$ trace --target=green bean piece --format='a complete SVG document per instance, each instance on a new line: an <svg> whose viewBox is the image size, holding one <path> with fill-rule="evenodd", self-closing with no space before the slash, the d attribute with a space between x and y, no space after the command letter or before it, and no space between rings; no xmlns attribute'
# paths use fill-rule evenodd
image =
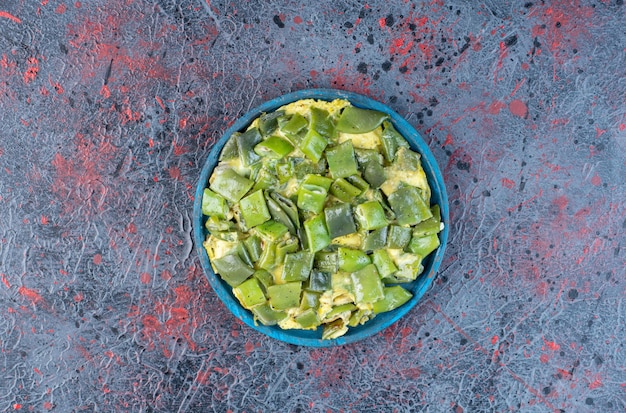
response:
<svg viewBox="0 0 626 413"><path fill-rule="evenodd" d="M333 181L331 178L326 177L312 174L309 174L304 177L303 184L313 185L318 186L324 188L324 190L328 191Z"/></svg>
<svg viewBox="0 0 626 413"><path fill-rule="evenodd" d="M362 251L343 247L338 247L338 265L339 269L348 272L353 272L359 270L372 263L371 262L370 257Z"/></svg>
<svg viewBox="0 0 626 413"><path fill-rule="evenodd" d="M273 159L278 159L282 158L287 155L293 151L294 147L290 142L277 136L270 136L270 137L256 145L254 148L255 153L263 157L267 157Z"/></svg>
<svg viewBox="0 0 626 413"><path fill-rule="evenodd" d="M353 272L358 270L370 264L372 259L365 252L358 250L345 247L339 247L337 251L337 262L339 270L349 272Z"/></svg>
<svg viewBox="0 0 626 413"><path fill-rule="evenodd" d="M270 197L266 197L266 202L271 216L274 221L279 222L285 226L292 235L296 235L296 228L289 216L280 206L274 199Z"/></svg>
<svg viewBox="0 0 626 413"><path fill-rule="evenodd" d="M389 203L396 216L398 224L403 226L414 225L427 219L432 217L432 212L421 196L417 188L407 185L403 185L388 197Z"/></svg>
<svg viewBox="0 0 626 413"><path fill-rule="evenodd" d="M248 252L249 255L252 261L254 262L258 261L261 255L262 251L262 247L260 237L253 235L243 240L243 243Z"/></svg>
<svg viewBox="0 0 626 413"><path fill-rule="evenodd" d="M342 336L349 330L346 324L342 319L338 319L328 324L324 324L322 335L322 340L330 340Z"/></svg>
<svg viewBox="0 0 626 413"><path fill-rule="evenodd" d="M363 178L374 188L379 188L386 180L386 174L384 169L382 165L376 162L369 162L365 168L363 174Z"/></svg>
<svg viewBox="0 0 626 413"><path fill-rule="evenodd" d="M305 128L308 124L307 119L298 113L294 113L291 117L280 129L283 133L290 137L296 135Z"/></svg>
<svg viewBox="0 0 626 413"><path fill-rule="evenodd" d="M355 156L361 172L363 172L366 165L371 162L376 162L382 165L383 163L383 157L377 150L373 149L355 148Z"/></svg>
<svg viewBox="0 0 626 413"><path fill-rule="evenodd" d="M254 262L247 249L243 243L238 243L234 249L234 250L244 263L250 267L254 267Z"/></svg>
<svg viewBox="0 0 626 413"><path fill-rule="evenodd" d="M413 253L424 257L426 256L439 247L440 243L439 239L436 233L422 237L413 237L408 245L407 249Z"/></svg>
<svg viewBox="0 0 626 413"><path fill-rule="evenodd" d="M287 160L284 159L276 163L275 167L276 173L278 180L281 184L287 182L293 177L294 173L294 164L292 159L288 158Z"/></svg>
<svg viewBox="0 0 626 413"><path fill-rule="evenodd" d="M366 181L357 174L345 178L347 182L351 184L353 186L361 190L361 193L365 192L370 187L367 181Z"/></svg>
<svg viewBox="0 0 626 413"><path fill-rule="evenodd" d="M267 291L267 287L274 284L274 279L273 275L266 270L262 269L259 269L254 272L253 277L257 279L259 282L261 286L264 291Z"/></svg>
<svg viewBox="0 0 626 413"><path fill-rule="evenodd" d="M283 282L306 281L309 277L313 264L313 255L305 251L300 251L298 252L286 254L283 269L280 278Z"/></svg>
<svg viewBox="0 0 626 413"><path fill-rule="evenodd" d="M278 177L276 175L275 171L266 167L262 167L256 177L254 185L251 191L264 190L276 187L279 183Z"/></svg>
<svg viewBox="0 0 626 413"><path fill-rule="evenodd" d="M415 280L417 276L421 274L423 270L422 260L422 256L417 255L410 253L403 253L398 257L394 260L399 270L392 276L399 282L409 282Z"/></svg>
<svg viewBox="0 0 626 413"><path fill-rule="evenodd" d="M254 147L261 142L262 138L257 128L252 128L236 136L239 158L243 166L248 167L260 161L261 160L261 156L254 152Z"/></svg>
<svg viewBox="0 0 626 413"><path fill-rule="evenodd" d="M231 231L236 229L235 223L231 221L222 220L214 216L211 216L206 219L205 228L211 233L216 232Z"/></svg>
<svg viewBox="0 0 626 413"><path fill-rule="evenodd" d="M421 155L418 153L413 151L409 148L399 148L396 154L396 158L393 164L397 170L411 171L415 171L421 168Z"/></svg>
<svg viewBox="0 0 626 413"><path fill-rule="evenodd" d="M335 125L333 121L328 112L320 108L312 107L311 110L311 117L310 128L314 129L322 136L333 141L337 135Z"/></svg>
<svg viewBox="0 0 626 413"><path fill-rule="evenodd" d="M387 242L387 247L393 249L404 249L408 245L410 241L412 236L412 232L411 228L394 225L390 225L389 232Z"/></svg>
<svg viewBox="0 0 626 413"><path fill-rule="evenodd" d="M267 300L259 282L256 278L250 278L242 283L238 286L233 288L233 293L245 309L250 309L258 305L264 304Z"/></svg>
<svg viewBox="0 0 626 413"><path fill-rule="evenodd" d="M388 225L384 227L380 228L369 232L364 239L362 245L362 249L365 251L371 251L382 248L386 245L389 229Z"/></svg>
<svg viewBox="0 0 626 413"><path fill-rule="evenodd" d="M352 312L358 308L352 303L347 303L333 307L325 316L324 319L325 322L334 320L339 319L349 319Z"/></svg>
<svg viewBox="0 0 626 413"><path fill-rule="evenodd" d="M247 228L252 228L265 222L272 219L266 204L264 195L262 190L257 190L257 191L241 199L239 203L242 217Z"/></svg>
<svg viewBox="0 0 626 413"><path fill-rule="evenodd" d="M270 196L281 208L289 217L293 224L296 228L300 226L299 216L297 208L293 201L277 192L271 192Z"/></svg>
<svg viewBox="0 0 626 413"><path fill-rule="evenodd" d="M294 173L297 179L302 180L308 175L312 174L321 175L326 173L327 165L327 160L323 157L317 162L314 162L308 159L304 158L297 158L294 167Z"/></svg>
<svg viewBox="0 0 626 413"><path fill-rule="evenodd" d="M362 193L360 189L350 184L350 183L341 177L333 182L330 188L330 193L334 196L340 200L344 202L349 203L356 197Z"/></svg>
<svg viewBox="0 0 626 413"><path fill-rule="evenodd" d="M211 232L211 235L219 239L226 241L233 242L237 242L240 238L240 234L238 231L234 230L232 231L215 231Z"/></svg>
<svg viewBox="0 0 626 413"><path fill-rule="evenodd" d="M276 261L276 254L277 242L266 242L263 247L264 247L261 255L257 263L257 267L269 270L267 271L274 269L278 263Z"/></svg>
<svg viewBox="0 0 626 413"><path fill-rule="evenodd" d="M365 230L373 230L381 228L388 224L382 205L377 201L369 201L358 205L355 209L355 216L360 227Z"/></svg>
<svg viewBox="0 0 626 413"><path fill-rule="evenodd" d="M356 227L353 216L351 205L347 203L339 203L325 208L324 211L326 222L331 239L356 232Z"/></svg>
<svg viewBox="0 0 626 413"><path fill-rule="evenodd" d="M308 249L312 252L317 252L330 245L331 239L327 229L323 213L319 214L307 220L303 224L306 235L308 245Z"/></svg>
<svg viewBox="0 0 626 413"><path fill-rule="evenodd" d="M341 271L331 274L331 283L333 292L339 292L344 291L350 294L354 294L354 290L352 281L351 277L351 273Z"/></svg>
<svg viewBox="0 0 626 413"><path fill-rule="evenodd" d="M351 273L351 278L356 301L357 304L366 303L373 303L383 298L384 298L383 285L379 274L374 264L371 264L355 272Z"/></svg>
<svg viewBox="0 0 626 413"><path fill-rule="evenodd" d="M297 206L302 210L312 212L317 214L322 211L327 195L327 191L322 187L316 185L306 184L303 183L300 187L298 191Z"/></svg>
<svg viewBox="0 0 626 413"><path fill-rule="evenodd" d="M217 259L213 259L212 263L216 273L217 273L232 287L239 285L255 272L252 267L245 264L245 263L238 254L234 253L235 254L229 254Z"/></svg>
<svg viewBox="0 0 626 413"><path fill-rule="evenodd" d="M376 314L393 310L399 307L409 301L413 296L413 294L402 287L403 286L395 285L397 286L383 287L384 298L373 303L373 312Z"/></svg>
<svg viewBox="0 0 626 413"><path fill-rule="evenodd" d="M260 321L263 325L270 326L275 325L287 317L287 314L283 311L277 311L271 308L270 303L265 303L251 308L256 320Z"/></svg>
<svg viewBox="0 0 626 413"><path fill-rule="evenodd" d="M386 278L390 276L397 271L399 270L388 253L385 249L379 249L374 251L372 255L372 260L382 278Z"/></svg>
<svg viewBox="0 0 626 413"><path fill-rule="evenodd" d="M364 324L371 317L368 317L372 314L372 310L358 309L357 310L353 312L349 319L348 326L352 327L356 327L360 324Z"/></svg>
<svg viewBox="0 0 626 413"><path fill-rule="evenodd" d="M305 230L303 226L300 226L297 230L297 236L299 240L303 250L309 250L309 245L307 235Z"/></svg>
<svg viewBox="0 0 626 413"><path fill-rule="evenodd" d="M271 219L256 227L254 231L261 238L266 241L275 242L281 239L284 235L288 233L288 229L286 225L285 225L280 222Z"/></svg>
<svg viewBox="0 0 626 413"><path fill-rule="evenodd" d="M284 284L276 284L268 287L267 289L271 308L275 310L287 310L287 309L299 306L302 286L302 282L289 282Z"/></svg>
<svg viewBox="0 0 626 413"><path fill-rule="evenodd" d="M284 111L276 111L268 113L263 113L259 118L258 126L261 133L264 136L270 135L272 133L277 129L278 125L278 118L284 115Z"/></svg>
<svg viewBox="0 0 626 413"><path fill-rule="evenodd" d="M439 233L441 230L441 218L440 209L439 205L435 204L431 208L432 217L425 220L416 225L413 229L413 236L418 237L430 235Z"/></svg>
<svg viewBox="0 0 626 413"><path fill-rule="evenodd" d="M385 121L383 124L383 130L381 135L381 139L382 145L381 151L387 162L393 162L397 151L399 146L408 147L408 144L404 138L400 135L389 121Z"/></svg>
<svg viewBox="0 0 626 413"><path fill-rule="evenodd" d="M321 323L318 316L314 308L309 308L301 313L295 317L295 321L304 329L316 329Z"/></svg>
<svg viewBox="0 0 626 413"><path fill-rule="evenodd" d="M333 273L337 272L338 268L338 256L337 251L317 251L314 256L314 268L326 272Z"/></svg>
<svg viewBox="0 0 626 413"><path fill-rule="evenodd" d="M303 139L300 143L300 148L303 153L308 158L314 162L318 162L322 156L325 149L329 142L312 127L310 127L305 135Z"/></svg>
<svg viewBox="0 0 626 413"><path fill-rule="evenodd" d="M253 186L254 182L238 174L232 168L225 168L215 172L214 175L214 180L209 186L210 189L230 201L234 203L238 202Z"/></svg>
<svg viewBox="0 0 626 413"><path fill-rule="evenodd" d="M331 289L332 285L331 280L331 273L323 271L317 269L313 269L310 274L307 286L306 287L308 290L316 292L323 292Z"/></svg>
<svg viewBox="0 0 626 413"><path fill-rule="evenodd" d="M234 132L225 144L221 152L219 157L219 161L229 161L235 159L239 157L236 138L240 133L238 132Z"/></svg>
<svg viewBox="0 0 626 413"><path fill-rule="evenodd" d="M341 178L345 178L358 173L358 169L353 146L352 141L348 140L340 144L326 150L326 157L331 175L334 179Z"/></svg>
<svg viewBox="0 0 626 413"><path fill-rule="evenodd" d="M207 188L203 191L202 204L202 214L209 216L215 216L224 219L228 213L229 209L227 204L225 198Z"/></svg>
<svg viewBox="0 0 626 413"><path fill-rule="evenodd" d="M353 106L346 106L343 110L336 122L336 129L340 132L352 134L357 134L370 132L372 131L382 124L382 122L388 118L387 114L378 111L358 108Z"/></svg>
<svg viewBox="0 0 626 413"><path fill-rule="evenodd" d="M321 294L317 292L307 289L302 291L302 297L300 305L301 310L313 309L317 310L319 307L319 298Z"/></svg>
<svg viewBox="0 0 626 413"><path fill-rule="evenodd" d="M297 238L289 238L279 242L276 247L276 262L283 263L287 254L297 252L299 248L299 243Z"/></svg>

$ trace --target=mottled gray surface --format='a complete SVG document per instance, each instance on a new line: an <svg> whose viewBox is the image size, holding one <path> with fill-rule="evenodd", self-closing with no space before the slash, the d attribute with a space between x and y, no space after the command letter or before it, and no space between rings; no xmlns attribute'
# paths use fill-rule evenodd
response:
<svg viewBox="0 0 626 413"><path fill-rule="evenodd" d="M228 2L202 0L34 1L0 2L0 241L0 411L273 412L381 411L468 412L622 411L626 410L624 341L626 253L626 113L626 10L622 1L444 2ZM353 345L320 350L287 345L265 337L238 322L217 299L201 272L191 239L191 212L195 182L212 144L237 117L259 103L287 92L311 87L331 87L363 93L392 106L424 135L444 172L451 203L451 240L437 281L418 307L384 333Z"/></svg>

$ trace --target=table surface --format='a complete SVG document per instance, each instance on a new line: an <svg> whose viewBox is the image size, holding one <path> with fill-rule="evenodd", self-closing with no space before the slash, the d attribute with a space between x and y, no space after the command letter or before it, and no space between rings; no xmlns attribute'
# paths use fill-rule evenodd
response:
<svg viewBox="0 0 626 413"><path fill-rule="evenodd" d="M618 412L626 410L625 366L626 168L626 9L621 1L439 1L227 2L203 0L33 1L0 2L0 239L0 411L268 412L508 412ZM392 106L424 136L443 171L451 204L450 237L442 267L431 289L408 315L380 334L351 345L322 349L297 347L267 338L235 319L215 295L203 274L192 241L192 203L198 174L214 142L239 115L270 98L304 88L336 88L361 93Z"/></svg>

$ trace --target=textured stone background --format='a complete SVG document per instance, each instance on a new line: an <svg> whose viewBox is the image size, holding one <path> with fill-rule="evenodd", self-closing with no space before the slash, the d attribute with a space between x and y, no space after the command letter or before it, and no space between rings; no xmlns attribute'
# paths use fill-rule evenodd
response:
<svg viewBox="0 0 626 413"><path fill-rule="evenodd" d="M508 412L623 412L626 408L625 334L626 216L626 8L621 1L439 1L227 2L203 0L0 1L0 351L0 411L267 412ZM237 321L216 298L201 271L191 238L192 199L198 173L215 139L242 113L266 100L293 90L329 86L362 93L391 105L424 135L444 172L451 203L451 236L445 260L434 286L415 309L385 332L354 345L320 350L291 346L267 338Z"/></svg>

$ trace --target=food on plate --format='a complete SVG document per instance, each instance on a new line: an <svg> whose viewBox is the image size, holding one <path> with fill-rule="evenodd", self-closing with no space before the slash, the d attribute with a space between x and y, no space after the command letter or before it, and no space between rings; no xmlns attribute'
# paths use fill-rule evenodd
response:
<svg viewBox="0 0 626 413"><path fill-rule="evenodd" d="M431 190L421 163L421 157L396 130L385 113L356 107L346 100L338 99L331 101L303 99L259 116L243 131L234 133L226 143L202 196L202 208L208 233L204 245L213 269L229 286L242 307L252 312L256 322L286 329L322 330L322 339L334 339L381 313L396 309L411 299L412 293L402 285L415 280L423 271L423 260L440 246L438 234L443 228L439 206L431 203Z"/></svg>

